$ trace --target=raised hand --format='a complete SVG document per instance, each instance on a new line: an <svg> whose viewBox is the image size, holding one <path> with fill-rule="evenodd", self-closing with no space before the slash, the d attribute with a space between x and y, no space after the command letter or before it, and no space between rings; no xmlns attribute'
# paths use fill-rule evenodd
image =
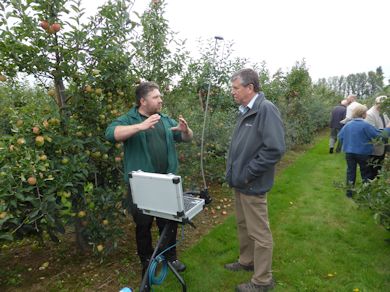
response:
<svg viewBox="0 0 390 292"><path fill-rule="evenodd" d="M188 125L186 121L181 114L180 116L179 114L179 123L176 127L172 127L171 130L174 131L179 131L183 133L188 133L189 129Z"/></svg>
<svg viewBox="0 0 390 292"><path fill-rule="evenodd" d="M147 119L141 123L140 124L140 129L142 130L146 130L152 128L154 128L154 125L158 123L160 119L160 115L158 114L154 114L150 116Z"/></svg>

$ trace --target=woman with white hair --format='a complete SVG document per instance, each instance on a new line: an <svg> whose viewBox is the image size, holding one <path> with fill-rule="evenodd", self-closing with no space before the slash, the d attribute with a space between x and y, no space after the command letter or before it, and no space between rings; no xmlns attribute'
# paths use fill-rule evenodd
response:
<svg viewBox="0 0 390 292"><path fill-rule="evenodd" d="M359 104L354 109L352 113L352 120L345 125L338 134L338 137L342 143L342 150L346 153L347 171L347 197L351 198L353 193L352 188L354 186L356 179L356 175L357 165L359 165L361 177L363 182L367 182L370 178L370 170L368 162L373 151L373 140L381 135L381 131L365 121L367 110L367 106ZM390 135L390 122L385 129Z"/></svg>

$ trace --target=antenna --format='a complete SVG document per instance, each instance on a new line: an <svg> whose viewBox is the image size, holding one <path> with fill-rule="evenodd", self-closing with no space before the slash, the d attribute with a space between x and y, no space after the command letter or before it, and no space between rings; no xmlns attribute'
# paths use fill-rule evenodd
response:
<svg viewBox="0 0 390 292"><path fill-rule="evenodd" d="M207 93L205 109L203 125L202 131L201 142L201 158L200 156L201 162L200 160L201 166L201 171L203 182L204 187L203 194L206 199L206 203L210 203L211 202L211 198L208 194L208 188L206 182L204 171L204 138L206 123L207 118L208 106L209 99L211 88L211 82L213 71L213 66L212 67L211 65L210 71L208 83L208 89ZM217 44L218 41L222 41L224 40L222 36L215 36L215 41L213 57L212 61L212 65L215 63L216 52Z"/></svg>

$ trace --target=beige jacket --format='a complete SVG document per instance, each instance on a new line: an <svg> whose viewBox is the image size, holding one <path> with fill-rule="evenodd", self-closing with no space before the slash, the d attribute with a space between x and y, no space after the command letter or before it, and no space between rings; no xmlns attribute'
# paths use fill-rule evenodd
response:
<svg viewBox="0 0 390 292"><path fill-rule="evenodd" d="M384 115L385 124L383 124L383 122L380 116L380 113L375 105L374 104L367 112L366 121L378 129L384 129L386 126L390 121L389 117L385 114ZM378 156L382 156L384 153L384 145L374 145L374 150L372 155Z"/></svg>

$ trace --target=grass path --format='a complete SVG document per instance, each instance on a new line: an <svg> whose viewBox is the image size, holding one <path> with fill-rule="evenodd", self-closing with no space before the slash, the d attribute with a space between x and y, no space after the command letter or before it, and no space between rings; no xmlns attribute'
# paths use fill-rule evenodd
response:
<svg viewBox="0 0 390 292"><path fill-rule="evenodd" d="M367 210L362 210L351 200L346 198L342 190L335 188L334 184L343 182L345 175L345 164L343 154L328 154L327 138L322 138L319 142L278 175L275 185L268 198L271 225L275 243L273 269L277 284L275 291L390 291L390 245L383 240L389 237L389 233L374 223L372 216ZM196 245L182 253L181 258L187 265L187 271L183 275L189 291L233 291L236 285L250 280L251 274L246 272L233 273L223 269L223 264L237 259L238 246L234 214L214 229ZM162 286L154 286L155 291L180 291L180 287L171 272Z"/></svg>

